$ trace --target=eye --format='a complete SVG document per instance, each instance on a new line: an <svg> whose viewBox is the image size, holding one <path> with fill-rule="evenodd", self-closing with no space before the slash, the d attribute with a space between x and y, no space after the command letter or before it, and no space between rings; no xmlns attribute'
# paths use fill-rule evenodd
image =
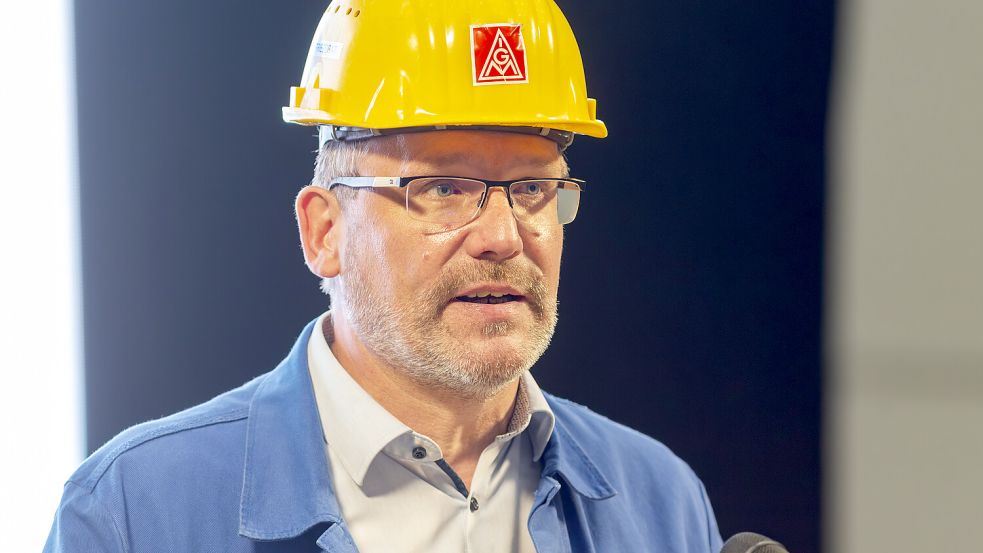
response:
<svg viewBox="0 0 983 553"><path fill-rule="evenodd" d="M445 200L466 193L462 184L451 179L435 179L433 180L421 180L418 185L410 189L411 194L420 199L435 200Z"/></svg>
<svg viewBox="0 0 983 553"><path fill-rule="evenodd" d="M448 183L437 183L432 187L434 194L438 197L449 197L452 195L461 193L459 189Z"/></svg>
<svg viewBox="0 0 983 553"><path fill-rule="evenodd" d="M450 199L455 196L468 193L466 189L466 184L452 179L435 179L420 182L420 187L413 192L423 198L434 200Z"/></svg>
<svg viewBox="0 0 983 553"><path fill-rule="evenodd" d="M517 186L515 192L520 194L533 196L543 194L543 184L539 182L530 181L521 183Z"/></svg>

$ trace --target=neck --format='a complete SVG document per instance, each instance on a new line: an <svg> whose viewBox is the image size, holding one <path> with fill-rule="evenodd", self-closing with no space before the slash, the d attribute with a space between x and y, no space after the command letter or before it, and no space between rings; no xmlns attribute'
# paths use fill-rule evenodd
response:
<svg viewBox="0 0 983 553"><path fill-rule="evenodd" d="M364 390L389 412L409 428L434 440L440 447L445 460L452 466L468 487L480 454L499 435L506 432L514 407L519 380L512 382L500 391L487 398L464 397L446 389L438 389L412 379L398 367L392 367L368 350L344 321L330 317L325 319L325 336L336 358L340 364Z"/></svg>

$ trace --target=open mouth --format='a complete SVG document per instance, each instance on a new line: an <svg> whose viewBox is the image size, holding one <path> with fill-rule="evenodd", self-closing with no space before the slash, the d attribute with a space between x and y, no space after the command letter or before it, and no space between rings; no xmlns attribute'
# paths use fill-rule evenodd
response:
<svg viewBox="0 0 983 553"><path fill-rule="evenodd" d="M483 304L497 304L520 301L523 301L523 296L508 294L479 293L463 296L459 296L455 298L455 301Z"/></svg>

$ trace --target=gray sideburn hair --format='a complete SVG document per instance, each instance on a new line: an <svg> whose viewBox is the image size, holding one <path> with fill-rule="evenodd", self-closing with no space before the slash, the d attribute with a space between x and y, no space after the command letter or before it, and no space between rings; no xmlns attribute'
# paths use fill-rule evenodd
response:
<svg viewBox="0 0 983 553"><path fill-rule="evenodd" d="M402 158L403 163L407 162L404 146L404 138L401 134L390 137L348 141L328 141L319 149L315 164L314 174L311 184L325 189L336 178L344 176L360 176L358 166L367 153L374 149L389 148ZM337 197L340 208L344 213L359 192L355 189L339 185L330 191ZM325 277L320 280L320 290L330 297L334 289L334 278Z"/></svg>

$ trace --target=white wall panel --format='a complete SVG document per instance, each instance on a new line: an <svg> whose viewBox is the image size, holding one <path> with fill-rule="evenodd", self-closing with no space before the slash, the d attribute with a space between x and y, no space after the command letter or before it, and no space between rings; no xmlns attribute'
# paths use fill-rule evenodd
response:
<svg viewBox="0 0 983 553"><path fill-rule="evenodd" d="M71 1L65 0L0 3L0 157L0 250L3 259L0 268L0 405L0 525L1 551L39 551L46 538L64 483L83 455L79 321L77 213L73 55Z"/></svg>
<svg viewBox="0 0 983 553"><path fill-rule="evenodd" d="M827 396L827 551L842 553L891 553L937 549L972 551L980 547L973 531L983 518L983 369L983 55L983 4L974 0L941 0L937 2L857 0L841 4L831 153L833 161L828 274L827 358L831 372Z"/></svg>

